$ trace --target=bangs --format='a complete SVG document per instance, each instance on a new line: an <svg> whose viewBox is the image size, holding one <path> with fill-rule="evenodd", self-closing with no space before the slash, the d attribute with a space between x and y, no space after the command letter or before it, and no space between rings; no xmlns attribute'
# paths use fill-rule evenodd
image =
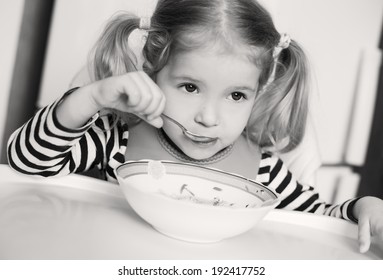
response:
<svg viewBox="0 0 383 280"><path fill-rule="evenodd" d="M194 27L196 28L181 31L173 38L175 38L171 45L171 51L172 55L184 52L188 52L199 49L213 50L223 55L236 53L242 55L257 66L260 70L264 70L267 65L269 65L270 59L270 52L264 49L263 47L249 46L248 42L244 42L235 32L219 32L212 28L208 28Z"/></svg>

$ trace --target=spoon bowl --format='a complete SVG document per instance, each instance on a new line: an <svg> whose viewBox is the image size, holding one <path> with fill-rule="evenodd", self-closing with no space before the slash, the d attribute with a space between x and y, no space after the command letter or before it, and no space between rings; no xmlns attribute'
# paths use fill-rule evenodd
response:
<svg viewBox="0 0 383 280"><path fill-rule="evenodd" d="M214 137L211 137L199 135L192 132L188 130L181 124L177 121L170 117L164 114L160 115L164 117L167 119L177 125L182 131L184 135L191 139L195 141L202 142L211 142L216 140L218 138Z"/></svg>

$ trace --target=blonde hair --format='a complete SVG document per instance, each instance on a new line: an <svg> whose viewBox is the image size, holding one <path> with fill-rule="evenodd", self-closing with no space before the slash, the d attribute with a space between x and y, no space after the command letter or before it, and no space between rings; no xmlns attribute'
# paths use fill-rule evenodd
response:
<svg viewBox="0 0 383 280"><path fill-rule="evenodd" d="M288 48L283 49L276 60L272 56L272 52L279 42L281 36L274 26L271 16L256 0L184 0L180 1L164 0L159 0L151 19L151 24L148 30L147 40L142 51L144 59L143 70L150 76L154 78L159 71L166 65L170 57L176 52L187 51L206 46L207 42L216 42L223 46L227 51L233 50L239 46L248 48L253 60L261 70L261 75L259 81L259 91L250 117L245 132L249 140L262 147L273 147L282 152L290 151L300 143L304 135L308 111L308 69L306 56L298 43L292 40ZM107 25L96 45L91 59L96 80L140 69L137 59L128 43L128 38L133 31L139 28L140 18L132 14L126 13L120 13L112 18ZM267 83L276 65L274 80Z"/></svg>

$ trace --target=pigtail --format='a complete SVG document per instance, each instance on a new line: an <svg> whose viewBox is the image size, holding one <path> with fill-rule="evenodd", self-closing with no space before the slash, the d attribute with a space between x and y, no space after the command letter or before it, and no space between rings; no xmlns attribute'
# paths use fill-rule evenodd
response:
<svg viewBox="0 0 383 280"><path fill-rule="evenodd" d="M129 72L138 70L138 60L133 50L129 45L129 38L134 30L137 30L140 26L140 18L130 13L120 13L113 16L108 22L90 54L88 66L91 68L89 73L94 73L92 79L96 81L109 77L123 74ZM122 112L112 109L105 108L99 113L102 115L107 115L111 117L111 127L113 127L119 122L125 123L129 125L135 125L141 120L133 114Z"/></svg>
<svg viewBox="0 0 383 280"><path fill-rule="evenodd" d="M295 41L291 41L289 46L281 51L277 59L274 62L269 53L268 58L268 68L264 69L263 77L260 78L260 91L255 102L252 115L248 123L247 134L250 139L262 147L269 147L279 152L287 152L297 147L302 140L304 136L308 111L308 66L306 57L302 49ZM270 75L275 75L272 81L269 80Z"/></svg>
<svg viewBox="0 0 383 280"><path fill-rule="evenodd" d="M91 53L90 63L93 67L94 79L98 80L132 71L137 70L137 59L128 43L128 39L132 32L138 28L140 20L137 16L129 13L122 13L114 16L108 23L104 29L93 50Z"/></svg>

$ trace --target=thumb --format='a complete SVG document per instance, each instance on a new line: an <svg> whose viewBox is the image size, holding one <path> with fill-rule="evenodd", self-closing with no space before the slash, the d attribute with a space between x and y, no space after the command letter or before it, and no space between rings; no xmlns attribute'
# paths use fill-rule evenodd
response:
<svg viewBox="0 0 383 280"><path fill-rule="evenodd" d="M157 128L161 128L163 125L163 121L161 117L157 117L153 119L151 118L149 118L143 117L144 120L151 125Z"/></svg>
<svg viewBox="0 0 383 280"><path fill-rule="evenodd" d="M359 247L359 251L362 253L364 253L368 251L370 246L371 240L370 226L369 219L361 219L360 221L359 219L358 233Z"/></svg>

